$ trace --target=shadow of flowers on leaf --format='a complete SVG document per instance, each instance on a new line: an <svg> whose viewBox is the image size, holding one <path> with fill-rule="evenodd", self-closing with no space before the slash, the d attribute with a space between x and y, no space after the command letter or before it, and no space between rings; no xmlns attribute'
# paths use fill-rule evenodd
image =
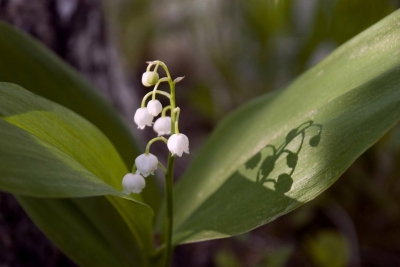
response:
<svg viewBox="0 0 400 267"><path fill-rule="evenodd" d="M235 235L248 231L275 219L280 216L289 212L302 204L299 200L288 195L294 183L293 174L300 163L300 153L308 141L310 152L318 145L321 139L322 126L310 120L289 131L279 146L267 145L229 176L223 178L223 182L219 184L217 188L209 188L211 194L198 195L199 204L183 224L174 229L174 243L187 242L191 240L203 240L219 238ZM178 202L175 208L179 208Z"/></svg>
<svg viewBox="0 0 400 267"><path fill-rule="evenodd" d="M310 138L308 144L312 147L316 147L320 143L322 127L320 124L314 124L314 122L310 120L302 124L296 128L289 131L285 138L285 141L277 148L272 145L268 145L262 150L245 163L245 168L253 170L259 167L256 178L256 182L262 185L266 183L270 183L274 184L275 191L282 194L289 192L293 183L292 176L296 168L299 158L299 154L303 147L306 137L306 131L314 126L317 130L317 134ZM286 156L286 164L288 168L288 173L280 173L276 179L269 177L274 169L277 162L280 158ZM269 155L262 161L262 155L269 152L267 150L271 151L273 155Z"/></svg>

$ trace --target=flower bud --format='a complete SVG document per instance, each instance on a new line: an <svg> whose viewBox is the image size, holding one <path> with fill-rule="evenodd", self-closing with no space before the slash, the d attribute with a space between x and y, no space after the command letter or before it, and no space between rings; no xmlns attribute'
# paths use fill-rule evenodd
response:
<svg viewBox="0 0 400 267"><path fill-rule="evenodd" d="M125 175L122 181L122 185L124 194L129 195L132 193L139 194L145 186L145 183L146 185L144 178L139 174L135 174L129 173Z"/></svg>
<svg viewBox="0 0 400 267"><path fill-rule="evenodd" d="M168 148L172 155L176 155L180 157L182 156L183 152L189 154L189 141L186 135L182 134L178 133L180 134L173 134L168 140L167 144Z"/></svg>
<svg viewBox="0 0 400 267"><path fill-rule="evenodd" d="M158 165L158 161L157 157L150 153L148 154L142 154L138 156L135 160L135 162L138 172L144 176L145 177L149 176L151 174L153 175L155 170L156 170Z"/></svg>
<svg viewBox="0 0 400 267"><path fill-rule="evenodd" d="M171 118L167 116L165 117L161 117L156 120L153 127L154 131L159 135L157 136L165 135L169 135L171 132Z"/></svg>
<svg viewBox="0 0 400 267"><path fill-rule="evenodd" d="M140 108L136 110L134 117L134 121L138 126L139 129L144 129L146 125L148 126L152 126L152 124L153 116L149 114L147 108Z"/></svg>
<svg viewBox="0 0 400 267"><path fill-rule="evenodd" d="M157 100L150 100L147 105L147 109L150 115L154 116L158 116L162 110L162 104Z"/></svg>
<svg viewBox="0 0 400 267"><path fill-rule="evenodd" d="M153 71L146 71L142 76L142 84L147 87L149 87L156 84L159 80L159 76L157 72Z"/></svg>

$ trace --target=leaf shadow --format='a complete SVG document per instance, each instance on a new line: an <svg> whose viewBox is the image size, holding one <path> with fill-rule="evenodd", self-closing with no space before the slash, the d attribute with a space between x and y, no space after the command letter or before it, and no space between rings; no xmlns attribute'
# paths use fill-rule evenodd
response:
<svg viewBox="0 0 400 267"><path fill-rule="evenodd" d="M286 195L291 189L294 181L292 177L298 164L301 150L305 147L306 136L311 149L318 146L321 139L322 125L316 124L310 120L289 131L284 140L279 146L267 145L230 176L223 184L197 207L183 224L174 229L174 244L194 240L205 240L226 237L243 233L272 221L278 217L289 212L302 204L297 200ZM285 157L285 168L289 171L276 173L276 169L282 169L282 157ZM311 137L307 135L310 128L315 128ZM175 208L179 209L179 202Z"/></svg>

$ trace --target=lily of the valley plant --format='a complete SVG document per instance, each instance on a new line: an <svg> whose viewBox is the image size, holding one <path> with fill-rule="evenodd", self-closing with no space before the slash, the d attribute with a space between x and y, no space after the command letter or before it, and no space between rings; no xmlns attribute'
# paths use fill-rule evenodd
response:
<svg viewBox="0 0 400 267"><path fill-rule="evenodd" d="M165 262L167 267L170 261L172 250L173 205L173 180L174 162L175 156L181 157L183 153L189 154L189 142L188 137L184 134L179 132L179 122L180 108L176 106L175 95L175 85L184 77L178 77L173 81L166 65L160 61L148 62L148 66L146 71L142 76L142 82L144 86L149 87L154 86L153 90L145 95L143 98L141 106L136 112L134 116L134 120L139 129L143 129L147 126L152 127L159 136L150 140L146 147L145 153L138 156L135 160L135 164L133 165L132 172L125 175L122 180L123 192L128 195L131 193L139 194L145 186L145 178L154 173L158 165L165 174L166 217L166 258ZM164 167L158 160L156 156L150 153L150 146L157 141L161 141L167 144L169 151L167 167ZM169 93L159 90L159 85L163 82L169 83ZM169 102L169 106L163 107L157 96L166 97ZM163 68L167 76L160 79L157 71L159 66ZM154 118L161 114L161 116L153 124ZM167 139L162 136L173 134Z"/></svg>

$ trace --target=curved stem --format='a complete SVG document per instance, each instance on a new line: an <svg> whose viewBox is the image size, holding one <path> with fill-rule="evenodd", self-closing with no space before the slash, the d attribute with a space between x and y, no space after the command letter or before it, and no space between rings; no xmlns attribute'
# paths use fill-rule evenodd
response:
<svg viewBox="0 0 400 267"><path fill-rule="evenodd" d="M157 63L161 65L161 66L165 71L169 80L172 82L173 82L168 69L164 62L160 61L157 61Z"/></svg>
<svg viewBox="0 0 400 267"><path fill-rule="evenodd" d="M134 164L132 168L132 172L131 173L135 174L137 169L136 166L136 164Z"/></svg>
<svg viewBox="0 0 400 267"><path fill-rule="evenodd" d="M163 108L165 109L162 110L162 115L160 116L164 117L166 116L166 114L167 110L171 110L171 106L167 106Z"/></svg>
<svg viewBox="0 0 400 267"><path fill-rule="evenodd" d="M158 166L165 174L167 170L164 165L160 162L158 162Z"/></svg>
<svg viewBox="0 0 400 267"><path fill-rule="evenodd" d="M158 61L154 61L152 62L147 62L148 64L146 71L149 72L152 66L155 65L156 65L153 71L156 72L157 72L157 69L159 65L159 62Z"/></svg>
<svg viewBox="0 0 400 267"><path fill-rule="evenodd" d="M164 62L160 61L154 61L154 63L158 63L164 70L166 73L170 87L170 102L171 108L173 111L176 107L175 98L175 84L172 79L167 66L166 66ZM176 117L174 112L171 112L171 134L174 134ZM144 107L143 104L142 107Z"/></svg>
<svg viewBox="0 0 400 267"><path fill-rule="evenodd" d="M179 129L178 125L180 112L180 108L178 107L174 109L174 113L176 114L175 129L175 134L179 134Z"/></svg>
<svg viewBox="0 0 400 267"><path fill-rule="evenodd" d="M146 94L143 99L141 104L141 108L147 107L146 106L146 102L147 98L153 94L153 92L150 92ZM172 96L168 93L163 91L156 91L156 95L157 94L163 95L170 99L171 97Z"/></svg>
<svg viewBox="0 0 400 267"><path fill-rule="evenodd" d="M149 154L150 147L154 142L158 141L162 141L167 144L168 140L166 138L162 137L158 137L151 139L148 143L146 147L145 154Z"/></svg>
<svg viewBox="0 0 400 267"><path fill-rule="evenodd" d="M176 108L175 97L175 85L172 80L169 81L171 93L170 103L171 109L172 112L171 113L171 134L174 134L175 132L175 128L176 116L176 112L174 112L175 109Z"/></svg>
<svg viewBox="0 0 400 267"><path fill-rule="evenodd" d="M153 100L157 99L155 98L158 87L161 82L169 81L167 80L169 79L165 77L160 79L159 80L155 86L153 90L152 99Z"/></svg>
<svg viewBox="0 0 400 267"><path fill-rule="evenodd" d="M156 72L157 72L157 71L159 64L160 63L157 63L153 71Z"/></svg>
<svg viewBox="0 0 400 267"><path fill-rule="evenodd" d="M170 265L172 254L172 241L173 219L173 177L174 161L175 159L170 152L168 156L167 171L165 174L165 186L166 208L166 221L165 238L166 250L165 263L165 267L167 267Z"/></svg>

